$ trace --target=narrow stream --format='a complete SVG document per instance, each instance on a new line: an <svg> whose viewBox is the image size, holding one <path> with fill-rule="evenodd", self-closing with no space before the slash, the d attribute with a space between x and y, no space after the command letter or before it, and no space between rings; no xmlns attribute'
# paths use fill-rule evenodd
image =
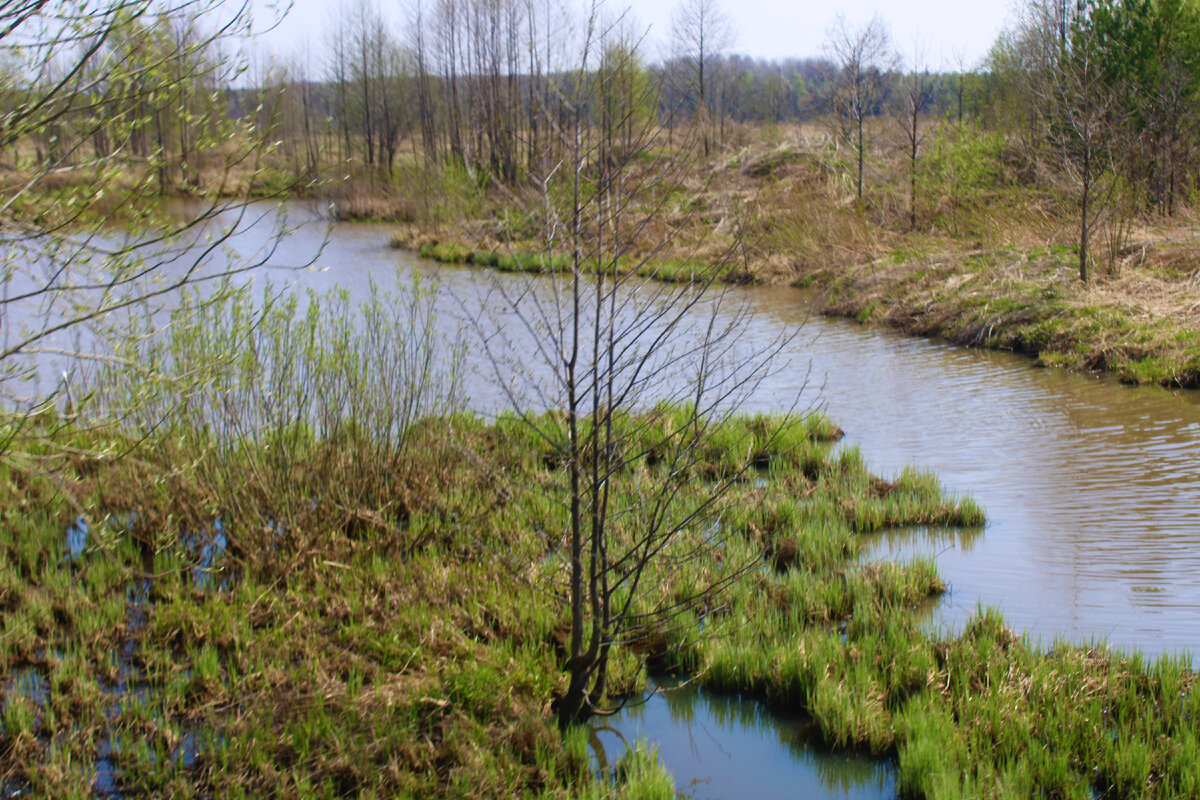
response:
<svg viewBox="0 0 1200 800"><path fill-rule="evenodd" d="M985 531L964 535L922 531L887 534L872 541L873 554L883 557L914 552L933 553L952 590L933 620L954 628L982 604L999 606L1013 626L1049 644L1058 636L1078 641L1098 638L1153 654L1197 650L1200 635L1200 393L1123 386L1108 378L1033 368L1026 358L911 338L814 315L804 292L780 287L732 287L729 298L748 303L754 314L739 334L747 349L799 330L778 361L788 365L759 386L745 406L752 411L775 411L800 405L822 407L847 433L845 444L860 447L869 466L887 476L910 464L935 471L948 489L975 496L989 517ZM329 228L319 221L299 227L269 258L274 268L257 269L243 277L321 291L339 287L362 299L372 280L384 290L415 275L440 281L447 329L457 328L456 318L484 313L493 329L516 330L520 325L495 297L495 288L545 287L549 279L435 264L386 247L389 226L344 224ZM504 408L492 367L474 342L467 355L469 404L480 411ZM230 243L235 250L261 256L274 225L268 217ZM506 355L519 365L530 357L519 340ZM524 382L535 386L546 378L530 366ZM312 214L298 204L289 209L294 221ZM282 269L308 264L320 250L316 264L306 269Z"/></svg>

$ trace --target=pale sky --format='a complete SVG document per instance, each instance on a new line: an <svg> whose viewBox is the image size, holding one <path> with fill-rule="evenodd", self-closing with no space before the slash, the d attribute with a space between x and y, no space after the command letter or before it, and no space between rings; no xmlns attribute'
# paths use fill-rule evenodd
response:
<svg viewBox="0 0 1200 800"><path fill-rule="evenodd" d="M769 0L717 0L733 22L736 36L731 52L769 58L822 56L826 32L840 11L851 25L865 24L876 12L888 24L895 47L906 58L912 57L914 37L923 41L930 67L954 68L961 53L972 66L985 55L1011 16L1014 0L836 0L832 2ZM339 5L340 0L294 0L290 13L276 29L263 36L262 48L285 55L295 51L306 37L314 53L322 48L323 30L329 26L330 8ZM656 42L669 38L671 10L678 0L640 0L628 3L609 0L603 8L614 13L627 6L640 27L648 29L648 53L654 61L662 50ZM402 0L378 0L380 8L400 21ZM253 0L257 8L265 9L273 0Z"/></svg>

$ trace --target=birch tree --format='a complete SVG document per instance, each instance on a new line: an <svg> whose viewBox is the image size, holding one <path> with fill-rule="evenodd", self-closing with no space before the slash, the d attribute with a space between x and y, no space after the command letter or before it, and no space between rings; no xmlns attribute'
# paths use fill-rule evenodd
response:
<svg viewBox="0 0 1200 800"><path fill-rule="evenodd" d="M826 50L836 69L832 77L835 87L832 97L832 113L840 139L850 147L855 159L855 183L858 200L862 202L864 161L869 142L865 131L867 119L877 114L884 98L886 74L893 58L889 33L882 19L877 15L864 25L854 28L843 15L839 15L827 32Z"/></svg>

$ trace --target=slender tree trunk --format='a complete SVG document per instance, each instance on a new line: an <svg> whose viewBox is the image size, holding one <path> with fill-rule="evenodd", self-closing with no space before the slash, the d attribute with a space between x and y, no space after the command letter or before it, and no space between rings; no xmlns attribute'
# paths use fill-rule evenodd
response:
<svg viewBox="0 0 1200 800"><path fill-rule="evenodd" d="M861 205L863 194L864 143L863 122L861 114L856 121L856 126L857 144L856 148L857 162L857 178L856 182L857 190L857 196Z"/></svg>
<svg viewBox="0 0 1200 800"><path fill-rule="evenodd" d="M580 121L576 117L573 134L573 144L575 167L572 187L571 252L571 295L572 310L569 326L570 346L564 363L568 432L568 462L570 477L570 513L571 519L570 574L571 622L570 661L569 665L570 679L568 689L560 708L560 726L565 727L579 719L586 695L586 686L590 671L583 645L586 621L583 582L583 561L584 541L582 495L582 465L579 435L579 402L576 372L580 347L582 259L581 247L582 223L580 216L580 191L579 158L582 151Z"/></svg>
<svg viewBox="0 0 1200 800"><path fill-rule="evenodd" d="M917 163L917 150L918 144L915 136L914 136L910 153L910 231L915 231L917 224L917 215L916 206L917 202L916 185ZM912 122L915 131L915 126L917 123L915 113Z"/></svg>
<svg viewBox="0 0 1200 800"><path fill-rule="evenodd" d="M1090 198L1092 183L1090 170L1091 154L1091 144L1085 142L1083 156L1083 162L1079 249L1079 275L1082 282L1087 283L1089 279L1088 268L1088 262L1089 226L1088 221Z"/></svg>

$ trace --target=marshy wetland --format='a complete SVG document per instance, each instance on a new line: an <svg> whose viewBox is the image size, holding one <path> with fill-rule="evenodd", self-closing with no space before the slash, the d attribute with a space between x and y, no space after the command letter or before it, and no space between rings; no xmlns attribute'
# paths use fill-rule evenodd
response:
<svg viewBox="0 0 1200 800"><path fill-rule="evenodd" d="M783 358L790 364L761 385L696 472L693 492L752 457L767 467L735 485L695 535L723 532L722 556L658 576L656 591L668 594L731 575L720 607L695 609L657 638L618 652L610 692L637 697L665 673L692 678L691 688L602 722L636 743L640 722L669 711L660 729L679 736L679 719L716 719L732 737L766 725L783 748L782 762L831 796L1186 797L1198 792L1199 713L1188 654L1199 640L1200 473L1191 456L1200 437L1200 405L1190 395L1039 369L1024 360L898 337L809 314L802 291L732 287L756 312L745 332L747 345L799 327ZM469 346L461 355L461 410L411 425L399 458L356 426L278 431L270 440L229 439L183 423L147 433L153 446L119 459L130 443L111 431L76 431L49 417L40 421L62 478L57 486L8 469L0 482L5 529L0 663L5 679L0 765L7 794L205 796L672 796L672 778L640 744L630 756L605 743L612 778L595 780L596 751L585 728L558 735L550 709L561 684L562 610L551 589L561 568L545 532L561 527L561 508L546 500L562 482L552 451L500 409L493 364ZM348 308L422 275L449 335L480 306L498 279L519 287L529 277L434 265L386 249L382 226L336 225L314 269L256 274L318 291L346 288ZM719 781L675 766L673 739L656 743L678 789L720 797ZM311 224L284 241L272 263L304 264L325 234ZM674 409L654 407L634 428L669 429ZM638 463L618 478L623 492L655 465Z"/></svg>
<svg viewBox="0 0 1200 800"><path fill-rule="evenodd" d="M957 628L980 604L1001 606L1010 625L1050 645L1058 635L1078 642L1095 638L1153 654L1196 650L1200 640L1200 532L1200 465L1193 456L1200 444L1200 393L1123 385L1111 377L1038 368L1026 357L950 345L936 340L902 336L814 313L805 291L783 287L732 286L722 291L753 308L754 318L741 334L749 349L785 331L799 331L780 359L789 366L762 384L744 407L749 412L776 413L795 407L818 407L846 431L845 445L857 446L870 470L892 477L909 465L934 472L945 488L973 497L988 514L987 529L952 533L921 528L871 537L872 552L936 554L939 570L953 590L934 616ZM369 279L384 280L399 263L400 272L440 280L447 330L464 308L468 317L483 307L495 281L521 287L528 277L426 262L405 251L382 251L387 225L338 225L321 258L326 270L291 275L302 285L323 291L342 284L364 298ZM469 350L464 391L472 408L486 413L503 408L486 357ZM313 226L286 240L276 264L303 264L325 229Z"/></svg>

